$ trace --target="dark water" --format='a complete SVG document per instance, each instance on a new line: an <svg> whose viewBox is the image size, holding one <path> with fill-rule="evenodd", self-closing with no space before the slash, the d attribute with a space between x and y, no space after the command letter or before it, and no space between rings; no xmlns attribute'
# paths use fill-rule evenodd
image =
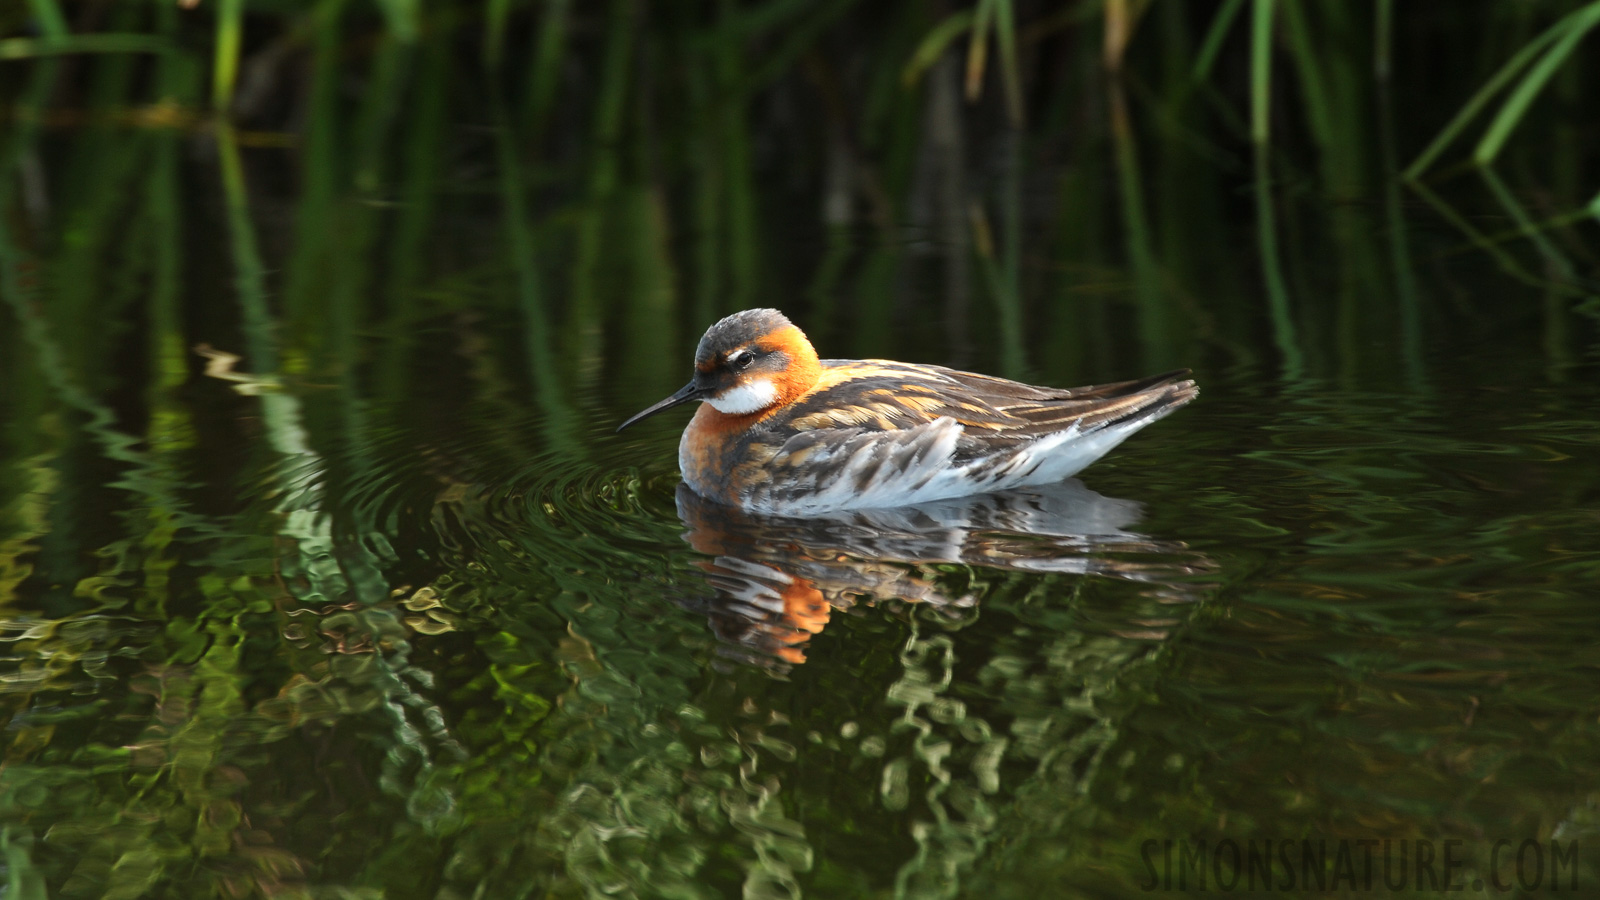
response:
<svg viewBox="0 0 1600 900"><path fill-rule="evenodd" d="M137 133L137 141L74 133L50 145L79 163L41 225L15 216L4 237L0 473L0 825L6 898L1119 897L1223 886L1264 847L1273 895L1495 894L1600 892L1600 388L1592 285L1554 261L1591 249L1531 245L1480 191L1460 200L1484 247L1414 198L1308 199L1285 186L1282 248L1294 335L1276 321L1242 181L1216 206L1175 206L1143 236L1077 220L1070 191L1023 219L1011 283L988 253L948 247L916 222L883 236L802 228L781 202L766 207L758 263L694 224L692 197L651 187L612 188L521 231L488 203L488 176L466 164L435 185L447 215L416 219L417 196L387 205L287 180L269 149L245 151L238 194L225 139ZM616 422L681 384L697 334L718 314L757 303L783 306L828 354L950 363L1066 386L1194 366L1202 397L1061 487L816 521L760 520L700 503L677 487L674 416L613 436Z"/></svg>
<svg viewBox="0 0 1600 900"><path fill-rule="evenodd" d="M1577 842L1566 876L1594 885L1600 743L1595 585L1600 578L1600 395L1586 369L1560 385L1488 345L1424 391L1353 391L1314 381L1286 387L1245 372L1203 374L1203 398L1059 489L812 522L755 521L675 493L675 422L616 439L606 432L628 406L595 402L552 450L550 421L473 364L483 320L425 336L439 377L398 408L311 379L247 398L200 379L163 411L188 423L172 446L133 445L71 408L32 420L46 450L9 457L4 677L7 761L0 778L12 896L176 896L937 896L1134 895L1167 865L1146 840L1323 840L1466 841L1456 883L1472 884L1496 839Z"/></svg>

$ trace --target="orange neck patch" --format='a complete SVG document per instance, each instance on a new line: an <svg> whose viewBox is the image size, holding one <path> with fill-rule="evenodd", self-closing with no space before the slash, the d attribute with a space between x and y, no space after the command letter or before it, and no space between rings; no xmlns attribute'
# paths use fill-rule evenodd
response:
<svg viewBox="0 0 1600 900"><path fill-rule="evenodd" d="M706 436L719 436L741 431L775 413L811 391L821 377L822 370L818 356L807 338L797 327L790 326L764 336L755 345L765 352L782 351L791 361L785 370L772 377L776 392L774 403L764 409L745 414L724 414L708 403L702 403L691 423L691 428Z"/></svg>
<svg viewBox="0 0 1600 900"><path fill-rule="evenodd" d="M781 351L789 357L790 365L773 381L778 388L777 401L768 411L787 405L810 391L821 376L820 360L810 342L798 328L790 325L763 338L756 343L764 351Z"/></svg>

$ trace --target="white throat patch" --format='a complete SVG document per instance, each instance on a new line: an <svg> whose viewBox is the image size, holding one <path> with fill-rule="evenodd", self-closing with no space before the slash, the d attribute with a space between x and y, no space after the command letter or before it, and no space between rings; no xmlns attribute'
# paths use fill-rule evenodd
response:
<svg viewBox="0 0 1600 900"><path fill-rule="evenodd" d="M777 398L778 391L776 385L769 379L759 379L749 383L736 386L725 391L719 396L708 398L708 402L721 413L729 415L745 415L765 409L773 404Z"/></svg>

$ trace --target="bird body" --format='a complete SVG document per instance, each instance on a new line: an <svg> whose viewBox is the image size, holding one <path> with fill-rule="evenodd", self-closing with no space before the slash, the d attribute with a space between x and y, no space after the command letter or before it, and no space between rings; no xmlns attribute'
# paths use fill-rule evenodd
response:
<svg viewBox="0 0 1600 900"><path fill-rule="evenodd" d="M711 327L697 349L694 380L682 390L624 422L623 427L662 410L697 399L704 402L682 435L678 457L686 485L707 499L760 512L805 516L849 509L883 508L1064 480L1106 453L1129 435L1192 400L1199 390L1183 370L1130 382L1066 389L1043 387L936 366L877 360L820 360L804 334L776 310L738 312Z"/></svg>

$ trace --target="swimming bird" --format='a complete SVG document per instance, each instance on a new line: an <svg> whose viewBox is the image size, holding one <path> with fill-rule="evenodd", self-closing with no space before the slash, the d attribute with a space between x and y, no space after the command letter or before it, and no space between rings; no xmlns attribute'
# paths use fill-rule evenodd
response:
<svg viewBox="0 0 1600 900"><path fill-rule="evenodd" d="M1064 480L1099 458L1133 433L1194 399L1199 390L1184 369L1133 381L1065 389L1039 386L937 366L878 360L822 360L801 330L776 309L750 309L728 316L712 326L697 345L693 379L679 391L622 422L617 431L660 412L695 400L703 403L680 438L679 461L685 484L706 499L765 513L808 517L848 509L883 508Z"/></svg>

